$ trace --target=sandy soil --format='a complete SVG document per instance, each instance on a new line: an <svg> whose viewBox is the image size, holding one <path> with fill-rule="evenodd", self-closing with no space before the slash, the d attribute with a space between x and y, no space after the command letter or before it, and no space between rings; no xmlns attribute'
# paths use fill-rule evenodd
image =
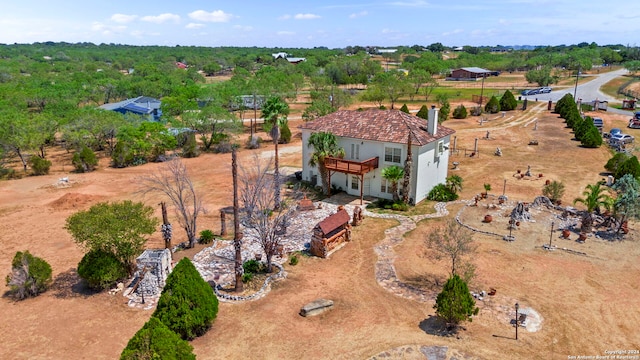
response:
<svg viewBox="0 0 640 360"><path fill-rule="evenodd" d="M569 240L555 240L591 255L584 257L562 252L544 252L538 247L548 240L549 227L527 224L513 244L488 236L476 236L480 248L475 258L478 276L472 285L473 289L497 288L498 294L482 306L481 314L456 337L432 336L433 304L406 300L383 289L374 280L374 245L382 239L384 230L398 223L394 221L367 218L363 227L354 228L354 241L327 259L303 258L298 266L287 266L288 279L277 283L265 299L241 304L222 303L214 327L204 336L192 342L199 359L363 359L407 344L447 346L471 357L490 359L536 358L566 359L568 355L603 355L605 350L640 349L640 333L635 327L639 319L638 279L640 271L636 224L625 241L613 243L594 240L581 245ZM74 271L83 254L63 227L66 217L99 201L122 199L141 200L155 207L161 198L136 195L136 176L154 171L160 164L113 170L104 159L97 173L73 174L67 154L55 153L52 175L0 182L0 269L8 273L14 252L27 249L51 263L56 280L53 289L34 299L18 302L0 298L0 330L6 335L0 350L0 358L7 359L111 359L116 358L134 333L146 322L152 312L129 308L124 297L85 292ZM585 185L602 179L603 165L610 156L608 149L581 149L559 119L541 106L511 113L504 118L489 116L489 122L480 126L476 118L448 121L446 125L457 130L458 149L472 149L475 137L479 139L480 158L464 157L464 150L450 159L461 164L456 172L465 179L462 197L468 199L481 191L483 182L492 184L492 193L501 193L505 178L509 198L529 201L540 192L544 179L560 179L567 185L564 204L580 195ZM230 155L207 155L184 160L209 209L198 225L219 232L217 209L231 204ZM431 261L426 255L423 240L438 220L425 220L396 247L396 268L401 278L424 288L434 288L433 279L446 277L446 264ZM540 330L532 333L522 330L518 343L512 339L514 330L508 323L510 309L516 301L537 311L543 319ZM302 318L297 313L304 304L321 296L335 300L335 309L316 318ZM625 126L626 117L600 113L606 128ZM544 176L541 180L515 180L513 174L528 167ZM281 165L301 166L300 153L283 153ZM151 237L148 247L160 247L162 243L159 231ZM254 151L242 150L240 159L248 162ZM68 175L70 186L57 186L59 179ZM491 155L499 145L504 154L501 158ZM527 146L530 139L539 139L539 146ZM291 147L300 147L299 136L295 136ZM175 241L185 241L184 235L177 231ZM462 206L451 205L451 216ZM470 214L470 219L480 219L482 213ZM490 139L482 139L489 129ZM274 146L266 143L261 151ZM537 119L538 129L532 130Z"/></svg>

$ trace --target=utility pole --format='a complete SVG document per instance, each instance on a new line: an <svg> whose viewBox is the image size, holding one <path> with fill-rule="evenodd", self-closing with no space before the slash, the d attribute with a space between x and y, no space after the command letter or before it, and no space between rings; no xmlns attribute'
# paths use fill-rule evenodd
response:
<svg viewBox="0 0 640 360"><path fill-rule="evenodd" d="M549 248L551 248L552 243L552 239L553 231L555 223L552 220L551 225L551 229L549 243Z"/></svg>
<svg viewBox="0 0 640 360"><path fill-rule="evenodd" d="M515 319L515 339L518 340L518 328L519 324L518 323L518 318L519 304L517 303L515 303L515 308L516 312Z"/></svg>

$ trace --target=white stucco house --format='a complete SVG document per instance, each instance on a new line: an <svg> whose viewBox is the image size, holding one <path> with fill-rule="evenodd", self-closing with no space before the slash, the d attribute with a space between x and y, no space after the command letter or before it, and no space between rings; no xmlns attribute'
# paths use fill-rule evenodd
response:
<svg viewBox="0 0 640 360"><path fill-rule="evenodd" d="M321 184L317 167L311 167L308 163L314 148L307 145L310 135L315 132L330 132L338 138L338 144L346 151L343 159L329 158L325 163L331 174L331 184L355 196L369 196L392 199L391 186L381 175L383 169L393 165L404 167L408 152L409 138L411 145L412 165L409 198L416 203L424 200L435 185L445 183L448 172L449 149L451 136L456 132L452 129L438 125L438 109L434 106L429 111L428 121L398 110L381 110L377 109L362 111L341 110L301 125L303 153L303 179L317 185Z"/></svg>

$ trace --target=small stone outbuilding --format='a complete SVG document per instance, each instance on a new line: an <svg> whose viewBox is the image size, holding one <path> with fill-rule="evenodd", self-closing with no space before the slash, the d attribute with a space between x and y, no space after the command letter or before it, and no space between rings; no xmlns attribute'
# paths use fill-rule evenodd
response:
<svg viewBox="0 0 640 360"><path fill-rule="evenodd" d="M312 239L310 243L310 252L314 255L320 257L325 258L340 245L351 240L351 232L350 217L346 210L341 205L336 213L329 216L314 227L313 232Z"/></svg>

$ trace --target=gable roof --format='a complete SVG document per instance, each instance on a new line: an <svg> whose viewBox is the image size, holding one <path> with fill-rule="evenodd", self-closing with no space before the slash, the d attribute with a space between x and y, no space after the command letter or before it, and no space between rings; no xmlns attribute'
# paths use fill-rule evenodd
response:
<svg viewBox="0 0 640 360"><path fill-rule="evenodd" d="M406 144L409 135L411 134L412 144L422 146L454 133L453 129L438 125L435 137L427 131L427 121L414 115L408 114L398 110L385 110L371 109L363 111L341 110L303 124L298 128L310 130L314 132L330 132L338 137L344 137L364 140Z"/></svg>
<svg viewBox="0 0 640 360"><path fill-rule="evenodd" d="M474 73L489 73L492 71L477 67L464 67L460 69Z"/></svg>
<svg viewBox="0 0 640 360"><path fill-rule="evenodd" d="M139 97L128 99L118 102L113 103L109 103L99 106L100 109L110 110L125 109L133 112L145 114L151 113L150 112L155 109L160 109L161 101L154 98L143 96L139 96Z"/></svg>
<svg viewBox="0 0 640 360"><path fill-rule="evenodd" d="M344 208L335 213L331 215L317 224L316 226L320 228L323 234L328 234L332 232L338 228L344 225L350 221L350 216Z"/></svg>

